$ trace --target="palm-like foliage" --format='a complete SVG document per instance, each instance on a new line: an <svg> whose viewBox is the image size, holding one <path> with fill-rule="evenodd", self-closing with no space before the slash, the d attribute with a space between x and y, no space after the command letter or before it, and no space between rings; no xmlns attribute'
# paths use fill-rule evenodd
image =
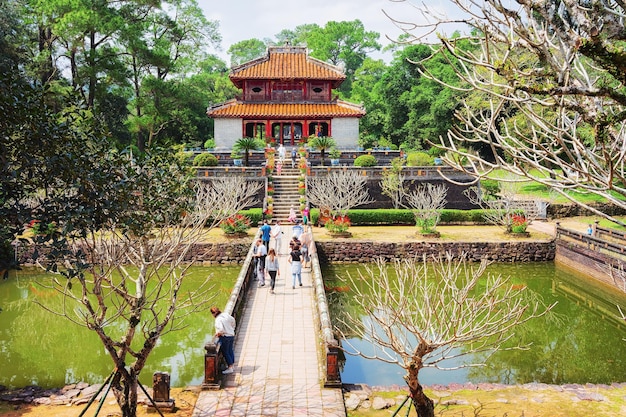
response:
<svg viewBox="0 0 626 417"><path fill-rule="evenodd" d="M309 143L310 146L314 148L319 150L321 155L321 165L324 165L325 151L332 148L336 146L336 141L331 137L327 137L324 136L320 137L316 137L312 139Z"/></svg>
<svg viewBox="0 0 626 417"><path fill-rule="evenodd" d="M254 150L258 150L262 148L264 144L260 141L254 138L245 137L237 140L234 147L235 150L244 153L244 166L248 166L249 160L249 153Z"/></svg>

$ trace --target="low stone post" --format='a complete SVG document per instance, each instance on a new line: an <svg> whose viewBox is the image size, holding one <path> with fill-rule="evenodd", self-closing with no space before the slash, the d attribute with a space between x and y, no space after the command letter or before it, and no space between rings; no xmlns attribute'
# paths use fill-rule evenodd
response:
<svg viewBox="0 0 626 417"><path fill-rule="evenodd" d="M217 346L214 342L208 342L204 347L206 351L205 355L204 374L204 380L202 385L202 389L209 390L216 390L220 388L219 367L219 360Z"/></svg>
<svg viewBox="0 0 626 417"><path fill-rule="evenodd" d="M328 342L327 341L326 366L326 378L325 387L341 387L341 380L339 368L339 349L338 342L334 339Z"/></svg>
<svg viewBox="0 0 626 417"><path fill-rule="evenodd" d="M155 406L162 412L175 412L175 401L170 398L170 375L165 372L155 372L153 375L153 396L154 404L149 403L147 407L147 412L156 412Z"/></svg>

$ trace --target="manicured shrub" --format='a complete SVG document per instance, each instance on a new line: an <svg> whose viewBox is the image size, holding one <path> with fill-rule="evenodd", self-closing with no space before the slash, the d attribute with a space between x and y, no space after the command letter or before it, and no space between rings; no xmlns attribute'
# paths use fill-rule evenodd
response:
<svg viewBox="0 0 626 417"><path fill-rule="evenodd" d="M501 192L500 182L496 180L490 179L480 180L480 188L485 192L484 198L487 199L494 198Z"/></svg>
<svg viewBox="0 0 626 417"><path fill-rule="evenodd" d="M205 167L208 166L217 166L218 164L218 160L213 154L209 153L201 153L194 157L193 164L195 166Z"/></svg>
<svg viewBox="0 0 626 417"><path fill-rule="evenodd" d="M351 209L347 214L353 226L380 225L415 225L415 217L411 209ZM447 209L443 209L440 214L440 218L439 225L446 224L472 223L473 224L491 224L483 215L491 210L475 209L469 210ZM316 208L312 208L310 212L310 219L312 224L317 224L320 216L320 211Z"/></svg>
<svg viewBox="0 0 626 417"><path fill-rule="evenodd" d="M260 208L251 208L253 209L241 210L239 213L249 218L251 222L252 225L254 226L262 222L262 209Z"/></svg>
<svg viewBox="0 0 626 417"><path fill-rule="evenodd" d="M414 224L414 218L413 214L410 210L402 209L355 209L347 211L350 218L353 225L405 225Z"/></svg>
<svg viewBox="0 0 626 417"><path fill-rule="evenodd" d="M412 152L408 153L406 165L411 167L424 166L434 166L434 157L425 152L419 151L417 152Z"/></svg>
<svg viewBox="0 0 626 417"><path fill-rule="evenodd" d="M378 163L377 159L372 155L361 155L355 159L353 165L359 167L369 167L376 166Z"/></svg>

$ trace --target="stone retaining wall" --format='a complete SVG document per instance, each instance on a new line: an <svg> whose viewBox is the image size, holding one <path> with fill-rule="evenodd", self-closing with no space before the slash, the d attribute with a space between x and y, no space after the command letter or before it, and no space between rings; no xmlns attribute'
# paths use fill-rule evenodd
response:
<svg viewBox="0 0 626 417"><path fill-rule="evenodd" d="M241 264L245 259L252 241L252 238L243 238L233 242L221 243L203 243L195 245L187 254L185 261L204 265L227 264ZM31 247L20 247L18 251L19 262L22 265L30 266L34 264L33 253L35 248ZM45 250L39 249L40 256L45 253Z"/></svg>
<svg viewBox="0 0 626 417"><path fill-rule="evenodd" d="M370 262L380 257L386 260L427 255L429 257L448 252L455 256L459 256L462 252L467 253L469 261L479 261L484 258L492 261L505 262L521 262L550 261L554 260L556 248L555 242L522 241L518 242L407 242L401 243L362 241L353 241L349 239L340 239L331 241L316 242L319 258L322 263L330 262L359 263Z"/></svg>
<svg viewBox="0 0 626 417"><path fill-rule="evenodd" d="M430 256L450 251L455 257L463 252L467 252L469 261L479 261L484 258L492 261L505 262L518 262L551 261L555 259L555 242L533 241L507 242L403 242L397 243L365 241L360 241L349 239L338 239L331 241L317 241L316 244L321 264L327 262L360 263L373 261L381 256L387 260L425 255ZM241 239L236 242L220 243L205 243L196 245L188 254L185 260L198 264L206 265L227 264L240 264L244 261L250 246L251 240L247 239ZM20 263L27 265L32 264L32 250L21 250L20 255Z"/></svg>

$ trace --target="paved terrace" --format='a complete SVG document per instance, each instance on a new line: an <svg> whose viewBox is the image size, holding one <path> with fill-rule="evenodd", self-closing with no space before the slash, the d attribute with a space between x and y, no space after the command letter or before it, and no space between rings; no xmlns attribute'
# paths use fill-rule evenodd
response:
<svg viewBox="0 0 626 417"><path fill-rule="evenodd" d="M248 293L242 319L238 323L235 344L235 372L230 375L223 375L223 388L215 391L201 391L192 417L223 416L297 416L346 417L341 388L324 388L324 377L321 361L326 359L322 356L316 321L316 308L310 268L303 269L303 286L292 289L290 265L287 261L287 255L280 255L280 275L277 279L275 294L270 294L268 279L264 287L252 286ZM286 254L289 248L288 243L291 237L291 227L283 226L282 248L279 253ZM272 239L270 247L275 245Z"/></svg>

